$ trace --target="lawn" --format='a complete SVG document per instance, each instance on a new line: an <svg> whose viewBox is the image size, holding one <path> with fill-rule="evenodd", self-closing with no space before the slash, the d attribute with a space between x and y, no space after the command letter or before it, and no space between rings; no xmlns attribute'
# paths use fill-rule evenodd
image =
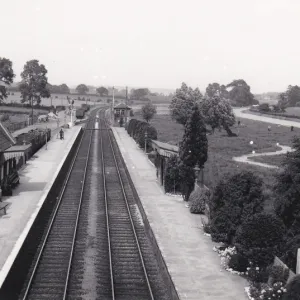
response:
<svg viewBox="0 0 300 300"><path fill-rule="evenodd" d="M267 128L269 123L254 121L246 119L240 119L243 126L239 128L239 133L238 137L228 137L225 131L220 132L216 131L214 135L208 135L209 146L208 155L208 160L205 165L204 174L205 184L212 189L220 180L226 176L234 174L240 170L245 170L252 171L263 179L265 192L268 196L272 190L272 186L274 183L274 176L277 171L273 169L269 169L258 166L234 162L232 157L251 153L254 149L257 153L281 150L276 145L277 142L282 145L292 146L292 137L300 133L300 129L296 129L292 133L289 127L282 126L278 127L272 124L272 130L270 133ZM170 115L156 115L150 123L158 130L158 140L176 145L181 140L183 133L183 126L172 121ZM267 201L266 206L267 210L271 209L272 205L272 201ZM237 124L232 130L238 134ZM140 113L135 114L135 118L141 118ZM250 141L253 141L253 145L250 145Z"/></svg>
<svg viewBox="0 0 300 300"><path fill-rule="evenodd" d="M286 154L281 154L279 155L266 156L260 157L250 157L249 160L253 160L254 161L268 164L278 166L280 167L283 160L286 156Z"/></svg>

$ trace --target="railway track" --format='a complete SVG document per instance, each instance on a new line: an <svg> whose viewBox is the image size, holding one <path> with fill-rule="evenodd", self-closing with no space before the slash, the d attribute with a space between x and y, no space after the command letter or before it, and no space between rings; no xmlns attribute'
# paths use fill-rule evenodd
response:
<svg viewBox="0 0 300 300"><path fill-rule="evenodd" d="M86 128L95 130L85 130L84 134L69 173L56 209L51 220L30 275L30 279L24 285L24 292L19 299L25 300L30 299L71 299L134 300L170 300L153 250L145 232L144 227L130 183L125 171L125 166L111 131L106 124L103 112L99 113L94 112Z"/></svg>

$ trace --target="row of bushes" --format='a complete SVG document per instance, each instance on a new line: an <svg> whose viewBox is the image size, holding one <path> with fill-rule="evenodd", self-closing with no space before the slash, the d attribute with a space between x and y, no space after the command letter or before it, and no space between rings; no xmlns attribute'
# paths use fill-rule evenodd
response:
<svg viewBox="0 0 300 300"><path fill-rule="evenodd" d="M130 121L125 124L125 128L128 133L138 144L141 148L145 147L145 133L147 133L147 150L151 150L151 140L157 140L157 130L152 126L149 123L135 119L131 119Z"/></svg>
<svg viewBox="0 0 300 300"><path fill-rule="evenodd" d="M0 103L0 106L17 107L30 108L32 108L32 105L28 103L19 103L15 102L13 103ZM49 106L38 104L34 104L33 107L34 108L44 110L50 110L51 108L51 106Z"/></svg>

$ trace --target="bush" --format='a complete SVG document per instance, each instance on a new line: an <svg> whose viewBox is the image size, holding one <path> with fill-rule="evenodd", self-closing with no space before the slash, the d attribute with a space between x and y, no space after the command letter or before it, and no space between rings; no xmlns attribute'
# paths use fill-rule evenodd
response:
<svg viewBox="0 0 300 300"><path fill-rule="evenodd" d="M264 213L260 213L255 215L244 223L241 226L237 232L235 242L238 252L242 254L247 258L259 266L266 266L273 262L274 256L280 254L279 250L283 246L285 231L285 227L282 221L276 216L271 214Z"/></svg>
<svg viewBox="0 0 300 300"><path fill-rule="evenodd" d="M273 284L272 284L270 288L262 290L261 293L261 295L259 299L266 300L279 300L283 299L285 289L283 284L281 283L283 282L277 282Z"/></svg>
<svg viewBox="0 0 300 300"><path fill-rule="evenodd" d="M248 279L251 283L267 283L269 275L266 267L260 267L256 265L252 262L250 260L249 265L249 267L247 267L246 275Z"/></svg>
<svg viewBox="0 0 300 300"><path fill-rule="evenodd" d="M269 104L267 103L263 103L259 105L258 110L262 112L269 112L270 110Z"/></svg>
<svg viewBox="0 0 300 300"><path fill-rule="evenodd" d="M178 193L181 191L180 187L180 183L179 164L179 159L176 155L172 155L168 160L166 164L166 168L165 172L164 183L165 192L168 193Z"/></svg>
<svg viewBox="0 0 300 300"><path fill-rule="evenodd" d="M281 258L282 261L294 272L296 272L297 256L297 252L299 247L300 249L300 234L287 240L286 244L284 247L284 254Z"/></svg>
<svg viewBox="0 0 300 300"><path fill-rule="evenodd" d="M287 282L289 275L289 269L283 266L279 265L273 265L268 268L269 278L269 284L272 285L275 283L280 282L281 282L285 285Z"/></svg>
<svg viewBox="0 0 300 300"><path fill-rule="evenodd" d="M287 284L286 288L286 292L283 297L282 300L300 300L300 275L297 275Z"/></svg>
<svg viewBox="0 0 300 300"><path fill-rule="evenodd" d="M300 102L297 102L295 106L298 107L300 107Z"/></svg>
<svg viewBox="0 0 300 300"><path fill-rule="evenodd" d="M248 260L242 255L238 253L232 255L229 262L228 267L231 268L236 271L241 272L246 272L247 268L249 264Z"/></svg>
<svg viewBox="0 0 300 300"><path fill-rule="evenodd" d="M202 188L198 186L197 185L195 189L191 194L189 200L191 202L190 211L191 213L200 214L204 213L205 211L205 204L209 202L210 194L210 190L206 188Z"/></svg>
<svg viewBox="0 0 300 300"><path fill-rule="evenodd" d="M209 203L212 222L212 227L216 226L219 228L213 228L214 235L218 240L217 236L224 237L230 244L236 233L236 229L246 220L255 214L263 210L264 197L262 187L262 180L251 172L243 171L230 177L226 180L220 181L214 190L212 198ZM220 216L220 211L227 216ZM214 221L215 217L218 219Z"/></svg>

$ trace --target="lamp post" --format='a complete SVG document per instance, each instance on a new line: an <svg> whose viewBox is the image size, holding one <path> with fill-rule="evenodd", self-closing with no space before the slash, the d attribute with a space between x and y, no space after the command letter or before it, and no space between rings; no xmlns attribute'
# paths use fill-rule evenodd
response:
<svg viewBox="0 0 300 300"><path fill-rule="evenodd" d="M46 127L46 151L47 149L47 136L48 132L47 125Z"/></svg>
<svg viewBox="0 0 300 300"><path fill-rule="evenodd" d="M147 142L148 134L146 130L145 135L145 153L147 153Z"/></svg>
<svg viewBox="0 0 300 300"><path fill-rule="evenodd" d="M31 122L33 126L33 98L31 95L31 104L32 112L31 116L32 118L32 122Z"/></svg>

